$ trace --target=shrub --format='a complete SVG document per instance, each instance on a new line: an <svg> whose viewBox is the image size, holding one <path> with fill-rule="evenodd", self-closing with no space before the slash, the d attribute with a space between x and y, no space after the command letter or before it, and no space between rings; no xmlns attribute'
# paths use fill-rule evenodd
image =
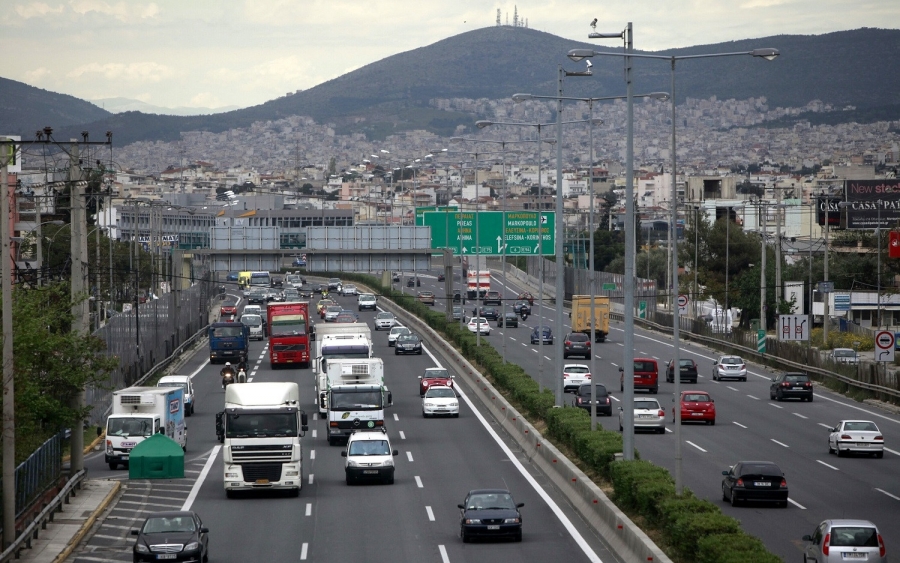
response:
<svg viewBox="0 0 900 563"><path fill-rule="evenodd" d="M740 532L741 533L714 534L701 538L697 541L696 563L721 563L728 559L744 561L757 561L749 557L752 555L761 555L773 557L766 549L764 545L759 539ZM770 561L779 561L777 557Z"/></svg>
<svg viewBox="0 0 900 563"><path fill-rule="evenodd" d="M737 520L720 512L703 512L699 513L682 513L674 521L670 520L665 524L664 532L669 542L682 557L692 561L696 559L698 548L698 539L713 534L735 534L741 531L739 524Z"/></svg>
<svg viewBox="0 0 900 563"><path fill-rule="evenodd" d="M614 490L616 501L621 503L623 507L630 509L637 509L639 505L637 489L638 485L645 482L668 483L673 483L671 476L666 469L658 467L647 461L636 460L634 461L622 461L614 464L610 467L609 471Z"/></svg>

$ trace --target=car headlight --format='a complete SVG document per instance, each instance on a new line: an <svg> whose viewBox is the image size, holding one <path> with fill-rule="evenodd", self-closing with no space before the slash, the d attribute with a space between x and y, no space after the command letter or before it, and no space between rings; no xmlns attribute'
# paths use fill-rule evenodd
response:
<svg viewBox="0 0 900 563"><path fill-rule="evenodd" d="M507 524L520 523L520 518L506 518L508 519L504 519L504 523Z"/></svg>
<svg viewBox="0 0 900 563"><path fill-rule="evenodd" d="M135 545L135 551L139 553L148 553L150 552L149 548L145 545L141 543L139 543Z"/></svg>
<svg viewBox="0 0 900 563"><path fill-rule="evenodd" d="M425 402L425 406L428 407L434 407L434 404L429 402Z"/></svg>
<svg viewBox="0 0 900 563"><path fill-rule="evenodd" d="M285 476L289 477L292 476L298 476L300 472L296 471L285 471Z"/></svg>
<svg viewBox="0 0 900 563"><path fill-rule="evenodd" d="M358 467L358 463L356 461L352 460L348 460L348 467Z"/></svg>
<svg viewBox="0 0 900 563"><path fill-rule="evenodd" d="M388 467L392 467L394 464L392 459L389 459L383 462L383 466Z"/></svg>
<svg viewBox="0 0 900 563"><path fill-rule="evenodd" d="M449 404L449 407L453 408L457 408L458 407L458 403L454 402Z"/></svg>
<svg viewBox="0 0 900 563"><path fill-rule="evenodd" d="M182 549L185 551L189 551L198 549L200 544L198 544L200 543L195 541L188 544Z"/></svg>
<svg viewBox="0 0 900 563"><path fill-rule="evenodd" d="M467 524L481 524L481 520L479 519L466 519L465 522Z"/></svg>
<svg viewBox="0 0 900 563"><path fill-rule="evenodd" d="M239 478L239 474L235 472L226 472L225 474L225 478L231 478L235 479Z"/></svg>

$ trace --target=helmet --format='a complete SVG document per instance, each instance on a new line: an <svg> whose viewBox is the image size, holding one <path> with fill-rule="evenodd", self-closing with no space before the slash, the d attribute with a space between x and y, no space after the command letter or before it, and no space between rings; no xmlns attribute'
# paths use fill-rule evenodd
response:
<svg viewBox="0 0 900 563"><path fill-rule="evenodd" d="M226 365L227 366L231 366L231 363L230 362L226 362L225 366Z"/></svg>

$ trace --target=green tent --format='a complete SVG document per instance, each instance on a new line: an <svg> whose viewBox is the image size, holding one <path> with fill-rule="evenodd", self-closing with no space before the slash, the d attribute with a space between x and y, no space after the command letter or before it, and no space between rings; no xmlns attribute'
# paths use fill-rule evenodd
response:
<svg viewBox="0 0 900 563"><path fill-rule="evenodd" d="M131 450L129 462L129 479L161 479L184 478L184 452L177 442L161 433L157 433L139 443Z"/></svg>

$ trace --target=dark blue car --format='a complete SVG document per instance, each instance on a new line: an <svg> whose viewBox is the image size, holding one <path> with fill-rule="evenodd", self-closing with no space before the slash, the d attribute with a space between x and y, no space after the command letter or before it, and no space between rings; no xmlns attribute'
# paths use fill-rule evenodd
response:
<svg viewBox="0 0 900 563"><path fill-rule="evenodd" d="M531 335L531 344L538 344L540 339L544 344L553 344L553 337L551 328L548 326L542 326L538 327L535 327Z"/></svg>

